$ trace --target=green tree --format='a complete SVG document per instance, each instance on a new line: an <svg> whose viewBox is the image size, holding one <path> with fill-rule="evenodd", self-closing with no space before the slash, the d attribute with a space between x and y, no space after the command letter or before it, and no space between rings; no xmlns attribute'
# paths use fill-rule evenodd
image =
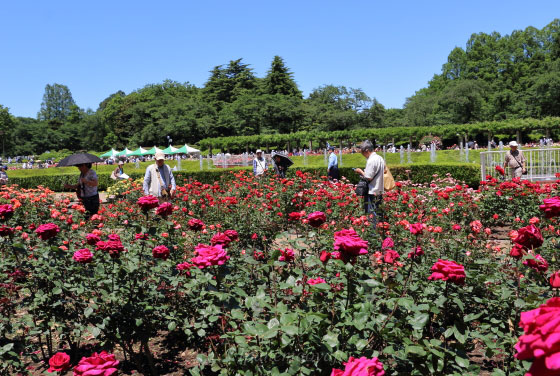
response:
<svg viewBox="0 0 560 376"><path fill-rule="evenodd" d="M55 83L54 85L47 84L45 88L45 92L43 96L43 100L41 104L41 108L38 114L38 120L51 122L49 123L61 125L66 119L75 103L71 93L67 86Z"/></svg>
<svg viewBox="0 0 560 376"><path fill-rule="evenodd" d="M302 94L294 80L293 75L285 65L283 59L279 56L275 56L271 64L271 66L264 80L264 88L265 93L273 95L278 94L293 96L302 97Z"/></svg>
<svg viewBox="0 0 560 376"><path fill-rule="evenodd" d="M227 67L217 66L211 71L211 75L209 79L206 83L203 91L205 99L218 111L223 107L225 103L231 103L247 91L251 91L256 89L258 84L257 80L248 64L242 63L242 59L231 60Z"/></svg>
<svg viewBox="0 0 560 376"><path fill-rule="evenodd" d="M2 140L2 156L5 157L6 153L11 154L12 150L12 134L14 126L14 120L12 116L9 112L9 109L1 105L0 106L0 137Z"/></svg>

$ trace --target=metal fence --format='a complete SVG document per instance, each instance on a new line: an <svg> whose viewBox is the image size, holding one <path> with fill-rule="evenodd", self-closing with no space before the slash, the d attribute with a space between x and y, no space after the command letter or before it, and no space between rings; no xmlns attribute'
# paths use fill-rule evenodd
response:
<svg viewBox="0 0 560 376"><path fill-rule="evenodd" d="M522 177L532 181L554 180L556 173L560 172L560 149L556 148L544 148L542 149L533 149L521 150L526 158L526 162L527 174ZM481 176L481 180L486 181L486 176L499 177L499 173L494 169L498 165L503 167L505 156L507 150L499 150L495 151L480 152ZM506 174L509 174L509 169L506 169Z"/></svg>

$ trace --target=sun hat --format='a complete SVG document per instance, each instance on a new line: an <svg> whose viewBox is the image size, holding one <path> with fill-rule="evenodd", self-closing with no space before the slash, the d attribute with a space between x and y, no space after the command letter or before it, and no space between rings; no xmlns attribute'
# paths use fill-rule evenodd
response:
<svg viewBox="0 0 560 376"><path fill-rule="evenodd" d="M257 149L256 152L257 153L262 153L262 150L261 149Z"/></svg>
<svg viewBox="0 0 560 376"><path fill-rule="evenodd" d="M118 162L118 165L124 165L124 160L123 162L122 160Z"/></svg>
<svg viewBox="0 0 560 376"><path fill-rule="evenodd" d="M157 153L156 151L155 158L157 160L161 160L165 159L165 155L162 151L158 151Z"/></svg>
<svg viewBox="0 0 560 376"><path fill-rule="evenodd" d="M520 145L515 141L511 141L510 143L509 141L509 146L513 147L517 147Z"/></svg>

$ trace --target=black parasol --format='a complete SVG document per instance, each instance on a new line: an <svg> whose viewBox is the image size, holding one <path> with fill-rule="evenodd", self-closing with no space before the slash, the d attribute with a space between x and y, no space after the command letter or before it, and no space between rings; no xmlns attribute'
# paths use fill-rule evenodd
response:
<svg viewBox="0 0 560 376"><path fill-rule="evenodd" d="M272 156L274 163L280 167L282 167L285 169L286 169L292 165L293 165L293 161L287 156L281 153L274 153ZM280 157L280 159L277 163L276 158L276 157Z"/></svg>
<svg viewBox="0 0 560 376"><path fill-rule="evenodd" d="M61 160L57 165L57 167L74 166L82 164L91 163L103 162L102 159L94 155L87 153L78 153L69 156Z"/></svg>

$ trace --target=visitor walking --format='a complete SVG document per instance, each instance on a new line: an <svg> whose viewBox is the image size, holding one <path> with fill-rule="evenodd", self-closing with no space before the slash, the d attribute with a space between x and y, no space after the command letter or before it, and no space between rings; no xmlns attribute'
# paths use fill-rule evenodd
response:
<svg viewBox="0 0 560 376"><path fill-rule="evenodd" d="M84 163L76 165L80 172L80 175L78 179L78 184L73 185L71 184L65 184L63 188L77 190L78 197L82 202L86 210L86 218L89 218L93 215L98 213L100 202L98 191L98 178L96 172L91 169L93 163Z"/></svg>
<svg viewBox="0 0 560 376"><path fill-rule="evenodd" d="M511 178L521 178L521 176L527 172L526 167L526 160L521 150L517 150L519 145L516 141L509 142L510 150L506 152L505 156L504 165L504 170L509 167L510 174Z"/></svg>
<svg viewBox="0 0 560 376"><path fill-rule="evenodd" d="M329 153L328 166L327 171L329 180L339 180L340 178L338 166L338 159L336 155L336 151L335 147L331 146L330 148L329 146Z"/></svg>
<svg viewBox="0 0 560 376"><path fill-rule="evenodd" d="M383 219L383 214L381 206L382 204L384 189L383 178L383 174L385 167L385 163L382 157L375 153L373 144L368 139L360 145L360 152L367 160L365 170L357 168L354 171L360 175L368 182L368 187L367 191L364 195L364 210L366 214L373 214L374 218L373 221L374 229L378 221Z"/></svg>
<svg viewBox="0 0 560 376"><path fill-rule="evenodd" d="M5 166L0 166L0 185L5 185L7 184L9 179L6 170L7 172L7 167Z"/></svg>
<svg viewBox="0 0 560 376"><path fill-rule="evenodd" d="M253 173L255 177L258 177L262 175L266 172L267 166L266 160L262 155L262 151L263 150L260 149L256 150L256 156L253 161Z"/></svg>

